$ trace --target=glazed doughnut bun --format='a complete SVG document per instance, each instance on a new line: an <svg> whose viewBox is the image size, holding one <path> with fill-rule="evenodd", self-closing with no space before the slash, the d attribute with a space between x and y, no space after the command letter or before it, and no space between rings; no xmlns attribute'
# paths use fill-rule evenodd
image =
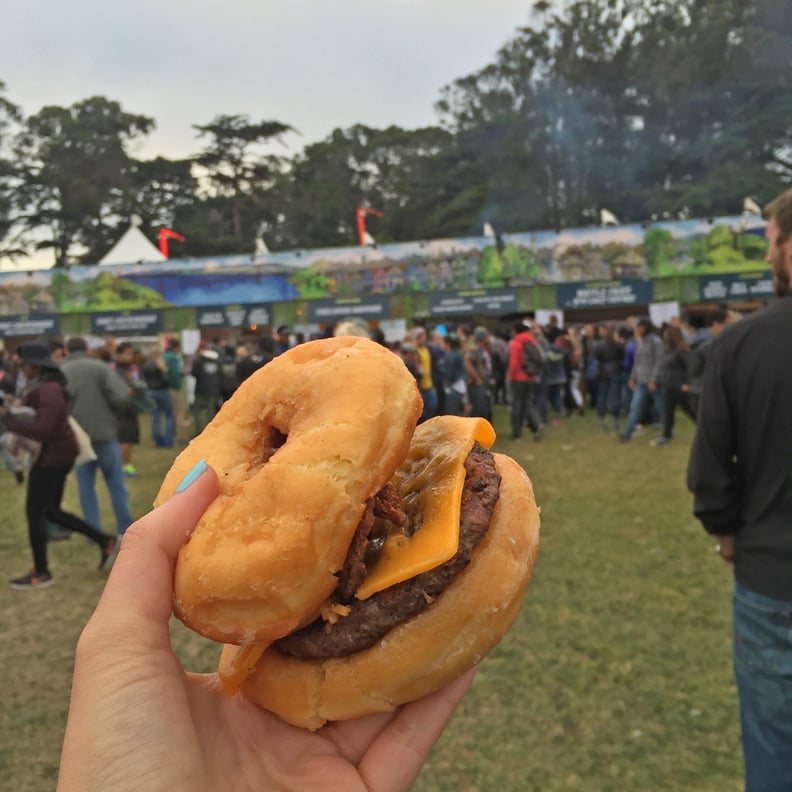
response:
<svg viewBox="0 0 792 792"><path fill-rule="evenodd" d="M494 453L495 466L501 477L500 495L487 533L473 552L470 564L425 611L392 629L373 647L346 657L321 660L304 660L284 656L270 646L242 685L243 695L296 726L317 729L327 721L346 719L380 711L387 711L442 687L481 660L505 634L516 617L538 551L540 519L530 480L520 466L509 457ZM228 666L239 649L235 646L225 646L220 667Z"/></svg>
<svg viewBox="0 0 792 792"><path fill-rule="evenodd" d="M175 575L174 612L191 629L214 640L228 643L271 642L313 619L338 582L337 576L366 504L392 476L407 451L422 406L415 380L398 356L370 340L357 337L338 337L301 344L277 357L244 381L207 427L175 460L155 500L156 505L170 497L186 473L202 459L219 475L220 494L208 508L178 558Z"/></svg>

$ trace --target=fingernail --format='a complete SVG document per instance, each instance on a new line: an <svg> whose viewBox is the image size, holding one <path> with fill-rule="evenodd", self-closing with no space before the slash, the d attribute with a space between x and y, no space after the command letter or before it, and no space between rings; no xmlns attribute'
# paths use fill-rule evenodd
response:
<svg viewBox="0 0 792 792"><path fill-rule="evenodd" d="M175 491L177 493L183 492L199 478L207 468L207 464L205 460L201 460L193 466L190 471L186 474L177 487Z"/></svg>

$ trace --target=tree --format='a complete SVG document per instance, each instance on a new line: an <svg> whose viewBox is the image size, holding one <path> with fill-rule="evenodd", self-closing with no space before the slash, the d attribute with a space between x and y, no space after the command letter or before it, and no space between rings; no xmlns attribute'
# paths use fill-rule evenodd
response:
<svg viewBox="0 0 792 792"><path fill-rule="evenodd" d="M36 245L38 249L53 248L56 267L68 266L73 245L90 243L115 190L122 189L129 160L124 145L154 128L154 121L148 117L124 112L118 102L97 96L79 102L68 108L48 106L26 120L15 142L15 152L23 172L19 188L20 204L23 209L19 223L29 232L44 228L52 237Z"/></svg>
<svg viewBox="0 0 792 792"><path fill-rule="evenodd" d="M8 150L9 137L14 125L20 121L22 116L20 109L4 96L6 88L5 83L0 80L0 256L14 256L25 252L12 237L12 231L15 219L15 193L18 180L18 171L14 161L10 158Z"/></svg>
<svg viewBox="0 0 792 792"><path fill-rule="evenodd" d="M243 204L252 203L263 208L266 204L264 193L272 184L278 169L282 166L283 158L261 152L260 145L280 140L285 133L295 131L291 126L272 120L253 123L244 115L218 115L207 125L193 125L200 137L208 136L210 141L206 148L195 158L195 162L205 169L207 176L217 195L231 197L231 219L234 237L239 248L246 240L243 234Z"/></svg>
<svg viewBox="0 0 792 792"><path fill-rule="evenodd" d="M378 242L418 239L473 232L477 223L477 206L469 200L467 170L471 166L449 132L438 127L407 130L394 126L382 129L356 125L347 129L337 129L322 142L308 146L276 182L272 192L280 214L267 233L275 247L308 247L356 244L355 211L358 206L371 206L384 212L369 229Z"/></svg>
<svg viewBox="0 0 792 792"><path fill-rule="evenodd" d="M197 182L191 173L192 160L174 160L158 157L152 160L143 161L130 158L122 172L120 184L112 190L103 214L103 222L92 227L85 235L84 243L88 249L82 258L86 262L97 262L110 249L135 215L141 219L140 230L152 241L156 240L158 229L162 227L175 227L178 213L196 203Z"/></svg>
<svg viewBox="0 0 792 792"><path fill-rule="evenodd" d="M792 179L792 95L786 88L792 79L792 23L785 0L573 0L555 13L547 3L536 4L537 17L500 50L492 64L445 87L437 107L444 125L454 134L462 148L476 157L483 214L500 230L581 225L595 221L597 208L606 206L625 221L642 221L654 216L672 219L685 212L701 215L739 211L744 195L772 196ZM757 57L758 52L773 52L773 57Z"/></svg>

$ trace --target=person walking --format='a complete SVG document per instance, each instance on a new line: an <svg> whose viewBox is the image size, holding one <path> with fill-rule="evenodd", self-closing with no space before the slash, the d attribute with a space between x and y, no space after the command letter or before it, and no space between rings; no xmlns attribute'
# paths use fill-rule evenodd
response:
<svg viewBox="0 0 792 792"><path fill-rule="evenodd" d="M689 347L681 329L670 324L664 331L665 352L661 366L661 377L663 384L663 400L664 410L663 431L660 436L651 441L650 446L660 446L668 444L672 438L677 405L695 423L697 417L688 400L688 363Z"/></svg>
<svg viewBox="0 0 792 792"><path fill-rule="evenodd" d="M642 318L637 324L635 330L636 344L634 354L634 361L630 375L628 386L632 393L624 433L618 437L623 441L629 441L640 420L648 399L653 396L659 400L660 390L660 370L664 349L663 343L654 332L654 328L650 319Z"/></svg>
<svg viewBox="0 0 792 792"><path fill-rule="evenodd" d="M67 341L68 354L62 366L71 400L71 413L90 437L97 459L76 467L76 476L81 507L84 519L95 528L102 529L96 490L96 470L100 470L108 489L116 521L117 534L121 536L132 522L118 436L119 428L117 411L128 404L129 389L124 380L105 362L88 356L85 338L74 336Z"/></svg>
<svg viewBox="0 0 792 792"><path fill-rule="evenodd" d="M193 415L195 436L199 435L205 427L214 417L220 404L222 389L222 372L218 352L210 348L202 341L191 368L191 374L195 381L195 390L193 403L191 409Z"/></svg>
<svg viewBox="0 0 792 792"><path fill-rule="evenodd" d="M152 438L157 448L170 448L174 446L175 438L175 424L173 406L169 383L168 371L163 354L156 348L151 354L149 359L142 368L142 375L152 402L151 423Z"/></svg>
<svg viewBox="0 0 792 792"><path fill-rule="evenodd" d="M435 358L427 342L427 331L421 326L415 326L409 334L412 342L415 345L419 368L421 372L421 378L418 384L423 404L422 412L418 423L424 422L437 414L438 401L434 381L435 373L433 369Z"/></svg>
<svg viewBox="0 0 792 792"><path fill-rule="evenodd" d="M169 338L162 357L167 370L168 386L170 392L174 421L174 439L177 444L187 444L184 436L185 420L185 414L183 390L184 378L184 364L182 359L180 342L174 338Z"/></svg>
<svg viewBox="0 0 792 792"><path fill-rule="evenodd" d="M469 414L470 408L467 396L466 373L460 339L455 333L448 333L444 339L446 348L444 359L443 376L443 386L445 393L445 414L462 416Z"/></svg>
<svg viewBox="0 0 792 792"><path fill-rule="evenodd" d="M492 416L492 410L488 385L491 375L487 345L489 333L485 327L477 327L474 331L472 337L466 340L463 361L465 365L468 396L471 417L481 417L491 420Z"/></svg>
<svg viewBox="0 0 792 792"><path fill-rule="evenodd" d="M706 366L706 361L712 339L728 324L728 313L726 307L718 307L708 316L707 328L690 345L690 350L688 358L688 399L693 415L697 416L703 381L703 377Z"/></svg>
<svg viewBox="0 0 792 792"><path fill-rule="evenodd" d="M96 543L100 552L99 569L107 570L116 546L116 538L103 533L76 516L63 510L61 504L66 479L78 454L78 444L68 421L69 412L65 387L67 381L58 367L49 357L49 347L45 344L29 343L21 345L17 351L27 382L20 394L22 406L34 411L32 415L16 416L4 406L0 406L0 422L5 429L41 443L39 453L29 472L25 508L34 567L31 571L10 581L11 589L24 590L47 587L53 583L47 557L47 526L48 520L62 528L84 534Z"/></svg>
<svg viewBox="0 0 792 792"><path fill-rule="evenodd" d="M132 460L134 447L140 443L140 433L138 413L138 408L133 400L135 396L141 395L145 388L138 366L135 362L135 349L130 342L121 342L116 349L114 365L115 370L128 384L132 398L118 410L119 426L118 438L120 443L124 475L130 478L138 477L138 472Z"/></svg>
<svg viewBox="0 0 792 792"><path fill-rule="evenodd" d="M617 340L616 332L612 326L603 327L601 336L593 350L592 359L597 361L597 388L596 407L601 431L607 431L607 415L611 415L613 432L618 432L621 406L621 376L624 351L622 344Z"/></svg>
<svg viewBox="0 0 792 792"><path fill-rule="evenodd" d="M698 424L689 459L687 484L694 496L694 514L717 542L716 549L734 575L732 602L733 633L732 656L739 700L746 792L780 792L792 789L792 529L792 488L790 484L790 451L792 444L792 368L787 364L792 334L792 190L787 190L764 208L769 246L768 256L778 300L724 329L710 341L698 415Z"/></svg>
<svg viewBox="0 0 792 792"><path fill-rule="evenodd" d="M530 331L531 323L529 319L516 324L513 330L513 336L509 344L507 377L509 389L511 432L512 439L519 439L522 435L522 427L527 423L533 434L535 442L542 438L543 427L536 403L536 391L543 373L545 356L535 337ZM532 345L526 348L526 344Z"/></svg>

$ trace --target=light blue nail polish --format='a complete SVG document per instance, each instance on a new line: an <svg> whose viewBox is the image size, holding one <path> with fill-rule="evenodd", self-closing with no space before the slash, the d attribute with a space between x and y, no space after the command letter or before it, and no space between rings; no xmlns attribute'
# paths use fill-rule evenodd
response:
<svg viewBox="0 0 792 792"><path fill-rule="evenodd" d="M184 477L176 488L176 493L183 492L197 480L207 468L207 464L205 460L199 460Z"/></svg>

